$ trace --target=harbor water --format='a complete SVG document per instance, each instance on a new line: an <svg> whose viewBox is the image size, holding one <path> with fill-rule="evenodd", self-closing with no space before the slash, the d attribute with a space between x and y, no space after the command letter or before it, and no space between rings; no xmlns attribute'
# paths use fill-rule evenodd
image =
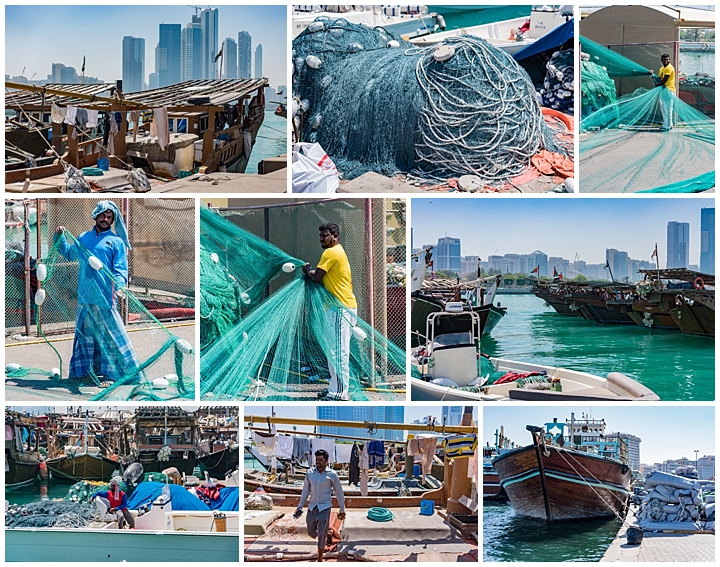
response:
<svg viewBox="0 0 720 567"><path fill-rule="evenodd" d="M429 12L435 12L443 16L446 23L446 31L486 24L523 17L530 17L532 8L532 5L520 6L443 6L440 5L436 6L428 6Z"/></svg>
<svg viewBox="0 0 720 567"><path fill-rule="evenodd" d="M287 119L274 114L274 111L266 111L264 121L259 130L253 150L245 172L249 174L258 174L258 163L264 159L280 156L287 153Z"/></svg>
<svg viewBox="0 0 720 567"><path fill-rule="evenodd" d="M697 73L708 73L711 77L715 77L715 55L714 51L685 51L681 47L679 61L679 70L686 75L691 76Z"/></svg>
<svg viewBox="0 0 720 567"><path fill-rule="evenodd" d="M715 359L713 338L685 335L678 331L652 329L635 325L604 325L577 317L558 314L541 299L528 295L500 295L495 300L509 309L490 336L482 339L483 352L491 356L589 372L603 377L612 372L620 372L638 381L654 391L664 401L714 401Z"/></svg>
<svg viewBox="0 0 720 567"><path fill-rule="evenodd" d="M619 528L619 522L615 518L586 520L581 522L561 522L550 524L518 517L509 503L485 503L483 505L483 560L489 562L531 561L536 562L599 561L613 540Z"/></svg>
<svg viewBox="0 0 720 567"><path fill-rule="evenodd" d="M21 505L49 499L51 500L64 498L68 493L71 483L66 483L58 482L51 480L35 480L34 482L24 485L16 487L6 487L5 492L6 492L5 499L11 504L17 504Z"/></svg>

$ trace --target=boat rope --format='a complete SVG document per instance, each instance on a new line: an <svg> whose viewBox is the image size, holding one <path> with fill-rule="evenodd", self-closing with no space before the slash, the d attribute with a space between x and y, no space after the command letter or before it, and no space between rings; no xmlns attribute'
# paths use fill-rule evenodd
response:
<svg viewBox="0 0 720 567"><path fill-rule="evenodd" d="M617 512L614 509L611 505L591 484L584 480L583 476L564 455L565 451L563 451L556 449L556 451L561 458L567 463L583 482L594 492L597 497L601 499L608 508L624 526L629 527L629 525L623 517ZM604 484L596 477L584 466L574 456L570 455L575 462L587 472L587 474L600 484ZM619 501L623 506L627 506L627 503L621 499L610 490L611 496Z"/></svg>

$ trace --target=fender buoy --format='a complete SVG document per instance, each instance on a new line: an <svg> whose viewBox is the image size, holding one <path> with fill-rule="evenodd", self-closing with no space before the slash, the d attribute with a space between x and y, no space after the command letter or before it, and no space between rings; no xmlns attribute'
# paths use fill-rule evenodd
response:
<svg viewBox="0 0 720 567"><path fill-rule="evenodd" d="M693 284L695 288L696 289L700 290L704 289L704 281L702 277L698 277L694 279Z"/></svg>

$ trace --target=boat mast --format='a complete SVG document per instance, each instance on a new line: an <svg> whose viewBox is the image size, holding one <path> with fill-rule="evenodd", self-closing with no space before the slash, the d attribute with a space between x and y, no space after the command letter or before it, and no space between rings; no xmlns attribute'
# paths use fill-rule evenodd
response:
<svg viewBox="0 0 720 567"><path fill-rule="evenodd" d="M538 465L541 488L543 496L546 517L547 523L552 523L552 517L550 509L543 459L542 458L542 452L539 446L538 436L542 433L543 429L536 426L527 425L526 429L531 432Z"/></svg>
<svg viewBox="0 0 720 567"><path fill-rule="evenodd" d="M89 415L88 417L89 410L86 410L86 414L84 426L83 431L83 454L87 455L87 450L88 444L87 446L88 427Z"/></svg>

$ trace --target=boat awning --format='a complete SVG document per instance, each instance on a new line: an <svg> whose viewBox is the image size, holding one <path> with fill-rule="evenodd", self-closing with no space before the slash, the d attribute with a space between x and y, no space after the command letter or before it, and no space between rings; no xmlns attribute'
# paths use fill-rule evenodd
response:
<svg viewBox="0 0 720 567"><path fill-rule="evenodd" d="M686 281L691 282L700 277L706 285L715 286L714 275L702 273L684 268L668 268L664 269L642 269L638 272L654 279L669 279Z"/></svg>
<svg viewBox="0 0 720 567"><path fill-rule="evenodd" d="M648 6L646 7L663 13L673 18L677 26L683 28L715 29L715 11L694 8L675 6Z"/></svg>
<svg viewBox="0 0 720 567"><path fill-rule="evenodd" d="M211 107L221 107L229 103L251 95L258 89L268 86L268 80L264 78L251 79L192 80L151 90L132 93L123 93L123 100L129 108L152 108L165 107L171 110L178 111ZM100 110L108 110L112 104L107 100L94 100L90 97L112 98L111 89L115 88L115 83L89 85L49 84L29 90L6 87L6 108L24 108L45 106L49 111L51 102L61 106L78 106ZM190 103L189 99L199 99L207 97L208 101L200 104L196 102ZM50 90L67 92L66 96L58 94L49 94Z"/></svg>
<svg viewBox="0 0 720 567"><path fill-rule="evenodd" d="M513 57L517 62L542 52L559 47L570 39L574 37L574 17L564 24L560 25L550 32L533 43L514 54Z"/></svg>

